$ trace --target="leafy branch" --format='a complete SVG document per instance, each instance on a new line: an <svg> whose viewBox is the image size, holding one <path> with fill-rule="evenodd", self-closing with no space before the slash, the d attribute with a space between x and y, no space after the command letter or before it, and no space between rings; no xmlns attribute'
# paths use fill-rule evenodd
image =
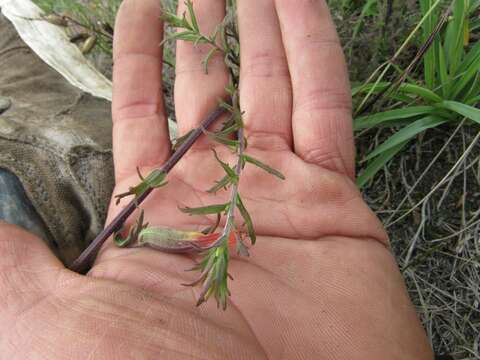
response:
<svg viewBox="0 0 480 360"><path fill-rule="evenodd" d="M34 2L42 8L46 13L39 18L29 20L42 20L67 29L67 33L70 37L71 42L80 45L81 51L85 54L89 53L96 47L100 48L104 53L112 54L113 36L113 27L114 19L121 1L116 1L91 0L87 3L68 0L35 0Z"/></svg>
<svg viewBox="0 0 480 360"><path fill-rule="evenodd" d="M221 233L216 241L205 249L202 259L194 269L201 272L200 276L191 286L202 284L202 289L197 300L197 306L208 300L211 296L215 297L218 306L225 310L230 292L228 288L228 280L232 278L228 272L230 253L229 245L233 237L235 241L237 254L246 256L250 255L242 237L242 232L237 223L235 213L237 208L244 221L251 244L255 244L256 236L252 219L241 199L239 191L239 184L242 171L248 162L284 180L284 176L280 172L245 154L247 143L244 130L243 115L239 103L239 92L240 48L234 6L229 6L226 17L222 23L217 26L213 34L208 36L201 33L195 13L192 1L188 0L184 2L187 10L182 16L167 12L164 16L165 21L179 30L170 36L169 40L180 40L192 42L195 46L199 44L210 44L210 49L203 61L206 73L208 73L208 64L216 52L223 54L224 61L230 72L230 84L226 89L230 97L230 102L221 104L230 114L220 130L213 133L205 131L206 135L216 142L228 147L235 153L237 158L236 163L233 167L219 158L217 152L213 150L214 157L226 174L208 191L214 193L224 189L230 191L230 199L228 203L197 208L186 208L181 210L191 215L217 214L218 217L225 215L225 224Z"/></svg>
<svg viewBox="0 0 480 360"><path fill-rule="evenodd" d="M211 35L202 35L191 0L185 2L187 10L181 17L165 9L163 19L178 31L168 36L167 40L178 40L191 42L195 45L206 44L211 48L202 62L208 74L208 63L216 53L221 53L230 73L230 83L226 90L230 98L229 102L223 102L216 111L197 128L177 140L174 146L175 152L163 167L155 170L145 178L139 173L141 182L125 193L117 195L118 200L133 195L134 199L94 242L89 248L90 253L81 256L72 267L77 268L85 264L85 258L96 252L107 234L116 233L115 241L118 246L124 247L134 243L139 243L138 238L147 232L158 235L153 248L163 251L184 249L189 251L193 249L202 255L202 259L192 270L200 271L199 278L188 286L203 285L197 301L197 306L203 303L213 296L216 300L219 307L226 309L229 295L228 280L232 278L228 271L231 248L234 243L238 254L248 256L249 252L244 240L244 233L252 245L257 241L253 221L240 196L239 187L242 172L247 163L255 166L283 180L285 177L279 171L244 153L248 146L244 128L243 114L240 108L239 90L240 48L234 6L234 2L230 1L226 17ZM187 207L179 210L190 215L217 215L217 226L222 216L226 217L221 234L215 235L214 240L206 246L200 246L199 242L168 238L167 234L179 234L178 231L166 229L153 229L149 232L148 224L143 224L143 212L124 240L119 233L126 219L154 189L165 186L167 174L199 137L203 133L218 143L229 148L236 157L235 166L225 163L213 149L213 155L225 174L208 192L215 193L223 189L230 191L229 202L222 204L217 204L196 208ZM229 113L220 130L211 133L208 128L220 115ZM245 225L240 227L236 217L237 210L243 220Z"/></svg>

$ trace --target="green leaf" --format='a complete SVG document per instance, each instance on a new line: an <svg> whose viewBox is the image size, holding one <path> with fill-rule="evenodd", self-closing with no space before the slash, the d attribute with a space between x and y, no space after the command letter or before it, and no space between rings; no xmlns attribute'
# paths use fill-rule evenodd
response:
<svg viewBox="0 0 480 360"><path fill-rule="evenodd" d="M185 26L184 19L179 17L174 14L167 12L161 16L161 17L165 22L173 27L179 28L183 28Z"/></svg>
<svg viewBox="0 0 480 360"><path fill-rule="evenodd" d="M159 169L155 169L157 170L154 170L146 177L144 181L149 187L156 188L161 187L166 185L165 179L166 179L167 174L161 170Z"/></svg>
<svg viewBox="0 0 480 360"><path fill-rule="evenodd" d="M235 172L230 165L224 162L218 157L217 153L213 148L212 150L216 159L222 167L227 175L228 175L230 179L233 184L237 184L239 180L238 176Z"/></svg>
<svg viewBox="0 0 480 360"><path fill-rule="evenodd" d="M363 160L369 160L402 143L409 140L413 139L417 135L428 129L441 125L449 120L435 116L428 116L416 121L409 125L403 128L387 139L384 143L380 145Z"/></svg>
<svg viewBox="0 0 480 360"><path fill-rule="evenodd" d="M226 211L229 206L229 202L224 204L219 204L211 205L203 207L191 208L190 207L180 208L180 211L187 214L192 215L205 215L218 214L224 212L222 211Z"/></svg>
<svg viewBox="0 0 480 360"><path fill-rule="evenodd" d="M408 142L409 141L404 142L399 144L385 151L368 164L368 165L358 178L357 178L356 182L358 187L361 188L372 179L377 173L381 169L398 153L399 153Z"/></svg>
<svg viewBox="0 0 480 360"><path fill-rule="evenodd" d="M447 27L444 46L447 55L447 59L449 66L449 73L454 74L457 72L458 66L464 54L463 44L464 34L464 21L466 16L465 7L465 0L456 0L454 3L452 18Z"/></svg>
<svg viewBox="0 0 480 360"><path fill-rule="evenodd" d="M200 31L196 16L194 10L192 1L188 0L184 2L186 3L185 4L189 13L190 18L193 29L194 30L198 33L200 33Z"/></svg>
<svg viewBox="0 0 480 360"><path fill-rule="evenodd" d="M445 101L438 105L444 108L453 111L456 113L476 122L476 123L480 124L480 109L458 102L454 101Z"/></svg>
<svg viewBox="0 0 480 360"><path fill-rule="evenodd" d="M146 191L151 188L158 188L166 185L167 183L165 180L167 174L159 169L155 169L144 179L142 179L142 182L136 186L129 188L129 192L122 194L116 195L118 201L123 197L131 195L140 196Z"/></svg>
<svg viewBox="0 0 480 360"><path fill-rule="evenodd" d="M404 83L397 89L397 93L402 94L417 96L422 98L426 101L435 103L443 100L441 97L431 90L416 84ZM387 89L391 83L383 82L375 86L375 84L366 84L356 87L352 89L352 96L355 96L356 94L368 92L373 89L372 93L376 94ZM403 101L399 96L399 94L392 94L393 97Z"/></svg>
<svg viewBox="0 0 480 360"><path fill-rule="evenodd" d="M223 136L228 136L233 134L237 132L240 128L239 124L233 118L233 124L233 125L227 127L215 132L216 135ZM234 115L232 114L232 116L236 116ZM232 120L228 120L231 121L232 121Z"/></svg>
<svg viewBox="0 0 480 360"><path fill-rule="evenodd" d="M436 103L437 102L441 102L443 99L438 95L436 93L429 89L415 84L405 83L400 86L399 91L399 92L409 94L415 95L420 97L427 101Z"/></svg>
<svg viewBox="0 0 480 360"><path fill-rule="evenodd" d="M431 106L411 106L397 109L360 117L354 120L354 130L359 130L376 126L395 121L402 119L406 119L422 115L429 115L434 113L438 108Z"/></svg>
<svg viewBox="0 0 480 360"><path fill-rule="evenodd" d="M443 95L443 96L447 97L450 93L451 83L448 72L446 59L446 55L443 48L441 44L439 42L438 47L438 71L440 79L441 85L441 89L440 89Z"/></svg>
<svg viewBox="0 0 480 360"><path fill-rule="evenodd" d="M133 241L137 241L139 235L142 231L148 227L148 223L144 223L144 210L142 209L134 225L131 226L127 236L124 238L122 238L121 233L122 229L114 234L114 243L119 247L125 247L129 245Z"/></svg>
<svg viewBox="0 0 480 360"><path fill-rule="evenodd" d="M470 87L467 92L463 93L464 95L461 102L472 106L478 106L479 104L478 96L480 93L480 71L475 77L472 82Z"/></svg>
<svg viewBox="0 0 480 360"><path fill-rule="evenodd" d="M212 47L205 58L203 59L202 63L204 67L204 70L205 74L208 74L208 66L210 61L213 56L218 50L216 47Z"/></svg>
<svg viewBox="0 0 480 360"><path fill-rule="evenodd" d="M174 33L169 36L169 39L187 41L197 43L202 42L202 36L192 31L185 31L181 32L178 32Z"/></svg>
<svg viewBox="0 0 480 360"><path fill-rule="evenodd" d="M236 147L239 143L238 140L230 139L215 132L211 132L204 130L203 132L211 139L219 143L224 145Z"/></svg>
<svg viewBox="0 0 480 360"><path fill-rule="evenodd" d="M120 233L115 233L113 239L113 240L117 247L127 247L131 240L131 239L128 235L125 239L123 238L122 237Z"/></svg>
<svg viewBox="0 0 480 360"><path fill-rule="evenodd" d="M463 59L463 60L458 70L458 74L460 74L467 71L473 62L474 64L475 60L477 60L480 55L480 41L478 41L468 52Z"/></svg>
<svg viewBox="0 0 480 360"><path fill-rule="evenodd" d="M248 235L253 246L255 244L256 240L256 235L252 220L250 215L244 205L242 200L241 199L240 195L237 195L237 207L239 210L244 220L247 227L247 229Z"/></svg>
<svg viewBox="0 0 480 360"><path fill-rule="evenodd" d="M220 190L226 188L231 182L231 181L230 177L227 175L217 182L216 180L216 185L215 185L206 192L210 193L216 193Z"/></svg>
<svg viewBox="0 0 480 360"><path fill-rule="evenodd" d="M285 176L279 171L275 169L248 155L243 155L243 159L247 162L252 164L260 168L268 173L273 175L277 177L282 180L285 180Z"/></svg>
<svg viewBox="0 0 480 360"><path fill-rule="evenodd" d="M434 87L435 80L436 58L435 47L435 43L427 52L424 56L423 60L424 66L424 75L426 86L431 89ZM430 14L422 26L423 33L422 38L422 43L426 42L429 37L434 31L435 25L438 21L438 16L435 11L430 13ZM432 0L421 0L420 3L421 13L426 15L433 5Z"/></svg>
<svg viewBox="0 0 480 360"><path fill-rule="evenodd" d="M462 68L463 72L460 72L461 76L453 85L451 98L454 99L458 97L461 94L467 91L465 88L470 82L478 73L480 70L480 45L475 52L475 56L465 69ZM470 50L474 52L474 49Z"/></svg>

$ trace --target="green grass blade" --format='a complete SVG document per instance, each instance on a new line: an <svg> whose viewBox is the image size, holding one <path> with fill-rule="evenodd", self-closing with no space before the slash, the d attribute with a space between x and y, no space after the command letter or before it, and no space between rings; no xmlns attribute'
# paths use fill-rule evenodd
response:
<svg viewBox="0 0 480 360"><path fill-rule="evenodd" d="M436 54L435 47L435 43L427 52L424 57L423 61L424 65L424 74L426 86L431 89L433 89L435 84ZM438 20L438 16L436 12L431 12L426 20L422 26L423 35L422 36L422 42L426 42L430 35L434 30L435 25ZM432 0L421 0L420 5L421 11L423 15L426 15L433 6Z"/></svg>
<svg viewBox="0 0 480 360"><path fill-rule="evenodd" d="M443 101L444 99L431 90L425 87L415 84L408 83L404 83L398 88L397 93L408 95L421 98L427 102L435 103ZM371 83L358 86L352 88L352 96L355 96L361 93L370 92L370 91L374 94L382 92L390 86L390 83L386 82L383 82L376 85ZM391 96L395 96L398 94L394 94Z"/></svg>
<svg viewBox="0 0 480 360"><path fill-rule="evenodd" d="M194 208L188 207L183 208L179 208L181 212L191 215L203 215L218 214L228 210L228 206L231 204L228 203L224 204L218 204L201 207Z"/></svg>
<svg viewBox="0 0 480 360"><path fill-rule="evenodd" d="M379 156L369 163L368 165L358 178L357 177L356 183L359 188L361 188L372 179L378 172L380 170L398 153L399 153L408 142L406 141L400 144L399 144L384 152Z"/></svg>
<svg viewBox="0 0 480 360"><path fill-rule="evenodd" d="M448 73L446 55L443 46L439 43L437 47L438 51L438 72L441 86L440 90L442 94L446 99L450 93L451 84Z"/></svg>
<svg viewBox="0 0 480 360"><path fill-rule="evenodd" d="M411 84L405 83L407 84L402 84L399 89L399 91L403 93L410 94L421 97L422 98L427 101L436 103L439 102L443 101L442 97L441 97L431 90L425 87L420 86L415 84Z"/></svg>
<svg viewBox="0 0 480 360"><path fill-rule="evenodd" d="M480 19L475 19L470 22L470 31L473 32L478 31L479 28L480 30Z"/></svg>
<svg viewBox="0 0 480 360"><path fill-rule="evenodd" d="M472 80L477 74L480 70L480 54L470 66L466 72L460 77L457 83L453 86L452 90L451 99L455 99L462 93L468 91L466 87Z"/></svg>
<svg viewBox="0 0 480 360"><path fill-rule="evenodd" d="M420 119L398 131L368 155L366 157L364 160L369 160L384 153L385 152L406 141L413 139L417 135L423 132L428 129L436 127L450 120L436 116L427 116L427 117Z"/></svg>
<svg viewBox="0 0 480 360"><path fill-rule="evenodd" d="M470 49L464 57L462 62L458 69L458 73L466 72L470 68L471 64L475 62L480 56L480 41L477 41Z"/></svg>
<svg viewBox="0 0 480 360"><path fill-rule="evenodd" d="M354 122L354 129L359 130L369 128L387 123L398 120L411 118L416 116L425 115L430 115L435 112L437 108L433 106L412 106L383 112L370 115L364 116L357 118Z"/></svg>
<svg viewBox="0 0 480 360"><path fill-rule="evenodd" d="M470 10L469 8L470 13L471 13L479 8L480 8L480 0L472 0L470 3Z"/></svg>
<svg viewBox="0 0 480 360"><path fill-rule="evenodd" d="M438 105L446 109L453 111L458 114L476 122L476 123L480 124L480 109L458 102L454 101L445 101Z"/></svg>
<svg viewBox="0 0 480 360"><path fill-rule="evenodd" d="M438 7L441 4L442 0L436 0L425 13L422 13L423 17L422 18L415 27L410 33L402 44L395 53L391 60L387 62L376 70L374 73L375 75L377 71L379 72L383 68L380 73L375 82L376 84L381 83L392 66L392 62L400 56L410 43L417 33L423 26L425 22L429 19L430 14L432 14ZM372 94L372 92L368 92L367 94L360 103L357 107L355 113L361 113L365 105L366 105Z"/></svg>
<svg viewBox="0 0 480 360"><path fill-rule="evenodd" d="M373 83L368 83L355 86L352 87L352 97L353 97L362 93L368 92L377 93L384 90L390 86L390 82L381 82L377 84Z"/></svg>
<svg viewBox="0 0 480 360"><path fill-rule="evenodd" d="M480 94L480 73L477 73L474 78L470 84L469 88L464 92L461 93L464 95L459 98L459 102L465 103L465 104L473 106L476 106L478 102L479 101L474 99Z"/></svg>
<svg viewBox="0 0 480 360"><path fill-rule="evenodd" d="M454 74L456 73L461 60L464 54L463 43L464 45L464 23L467 11L465 2L469 0L455 0L454 5L452 19L448 25L445 40L444 47L447 55L447 59L449 67L449 73Z"/></svg>

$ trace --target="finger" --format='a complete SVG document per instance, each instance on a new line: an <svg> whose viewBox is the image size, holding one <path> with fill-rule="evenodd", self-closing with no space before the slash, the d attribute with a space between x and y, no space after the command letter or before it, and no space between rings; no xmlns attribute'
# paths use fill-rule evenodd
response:
<svg viewBox="0 0 480 360"><path fill-rule="evenodd" d="M276 6L281 26L293 87L293 107L292 124L295 150L304 160L335 171L354 176L354 150L351 111L351 99L349 82L343 52L333 23L326 2L322 0L300 1L276 0Z"/></svg>
<svg viewBox="0 0 480 360"><path fill-rule="evenodd" d="M163 30L163 25L160 19L161 13L160 2L156 0L125 0L121 6L116 20L114 46L113 105L113 147L117 182L126 176L130 175L134 172L136 167L155 166L165 161L170 153L170 147L169 136L163 100L161 75L162 67L162 48L158 45L162 42Z"/></svg>
<svg viewBox="0 0 480 360"><path fill-rule="evenodd" d="M246 130L250 146L261 147L266 147L270 149L279 147L289 149L292 144L292 127L291 122L292 100L292 93L290 77L277 15L275 8L274 0L243 0L238 3L238 13L241 50L241 63L240 90L241 108L245 113L244 118Z"/></svg>
<svg viewBox="0 0 480 360"><path fill-rule="evenodd" d="M180 134L184 134L200 124L203 118L218 106L219 99L224 98L226 94L225 88L228 83L228 71L220 53L216 53L210 61L207 75L202 63L212 46L207 44L195 45L191 42L177 41L177 48L176 78L175 87L175 98L177 119ZM196 0L193 5L201 33L207 35L211 35L222 21L225 15L225 2L221 0ZM179 1L178 13L182 14L187 10L183 1Z"/></svg>

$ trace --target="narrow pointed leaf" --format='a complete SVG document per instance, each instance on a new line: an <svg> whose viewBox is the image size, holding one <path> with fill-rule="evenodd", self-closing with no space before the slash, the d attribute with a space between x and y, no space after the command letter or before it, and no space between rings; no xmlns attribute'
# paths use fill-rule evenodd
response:
<svg viewBox="0 0 480 360"><path fill-rule="evenodd" d="M206 191L209 193L216 193L220 190L226 188L231 182L231 180L229 176L227 174L225 177L218 181L216 183L213 187Z"/></svg>
<svg viewBox="0 0 480 360"><path fill-rule="evenodd" d="M405 83L400 85L397 91L391 95L395 98L401 99L399 94L411 95L417 97L417 96L422 98L428 102L434 102L432 103L440 102L443 100L441 97L431 90L425 87L415 84ZM376 85L374 84L366 84L353 88L352 92L352 96L362 93L368 92L373 89L372 93L376 94L386 90L390 85L390 83L383 82Z"/></svg>
<svg viewBox="0 0 480 360"><path fill-rule="evenodd" d="M216 159L222 167L227 175L230 177L232 183L236 184L237 182L238 184L238 177L237 175L230 165L222 161L218 156L218 155L214 149L213 148L214 155Z"/></svg>
<svg viewBox="0 0 480 360"><path fill-rule="evenodd" d="M403 128L397 132L388 139L367 156L364 160L369 160L402 143L409 140L413 139L417 135L428 129L438 126L448 121L447 119L442 118L435 116L429 116L422 119L418 120L411 124Z"/></svg>
<svg viewBox="0 0 480 360"><path fill-rule="evenodd" d="M256 235L252 220L250 215L244 205L242 200L241 199L239 194L237 197L237 207L239 210L245 222L245 224L247 228L248 235L253 246L255 244L256 240Z"/></svg>
<svg viewBox="0 0 480 360"><path fill-rule="evenodd" d="M192 42L201 42L202 40L202 36L192 31L185 31L181 32L178 32L174 33L169 36L169 39L178 40L180 40Z"/></svg>
<svg viewBox="0 0 480 360"><path fill-rule="evenodd" d="M476 49L475 56L465 69L462 69L463 71L459 73L460 77L456 80L452 87L451 98L454 99L461 95L465 90L465 88L478 73L480 70L480 46Z"/></svg>
<svg viewBox="0 0 480 360"><path fill-rule="evenodd" d="M184 23L183 19L171 13L167 12L168 13L164 13L161 18L168 24L176 28L183 28L185 24Z"/></svg>
<svg viewBox="0 0 480 360"><path fill-rule="evenodd" d="M365 129L399 120L406 119L422 115L429 115L435 112L437 108L430 106L411 106L397 109L360 117L354 120L354 129L357 130Z"/></svg>
<svg viewBox="0 0 480 360"><path fill-rule="evenodd" d="M198 34L200 31L199 26L197 20L193 7L193 5L192 1L188 0L185 3L188 10L191 22L194 31L195 30Z"/></svg>
<svg viewBox="0 0 480 360"><path fill-rule="evenodd" d="M448 72L447 65L446 55L443 47L439 42L438 47L438 71L441 83L441 89L440 89L443 96L448 97L450 93L451 84Z"/></svg>
<svg viewBox="0 0 480 360"><path fill-rule="evenodd" d="M228 209L229 204L227 203L225 204L219 204L211 205L203 207L191 208L190 207L180 208L181 211L187 214L192 215L203 215L218 214Z"/></svg>
<svg viewBox="0 0 480 360"><path fill-rule="evenodd" d="M122 238L121 234L119 233L115 233L117 234L114 234L113 240L116 246L119 247L127 247L129 244L131 240L131 238L127 236L126 238Z"/></svg>
<svg viewBox="0 0 480 360"><path fill-rule="evenodd" d="M204 67L204 70L205 74L208 74L208 66L211 59L218 50L216 47L212 47L212 48L208 53L202 62Z"/></svg>
<svg viewBox="0 0 480 360"><path fill-rule="evenodd" d="M441 97L431 90L425 87L419 85L407 83L400 85L399 92L403 93L415 95L420 97L424 99L425 100L436 103L442 101Z"/></svg>
<svg viewBox="0 0 480 360"><path fill-rule="evenodd" d="M222 136L214 132L204 131L205 134L211 139L221 144L229 146L237 146L239 142L236 140L230 139L224 136Z"/></svg>
<svg viewBox="0 0 480 360"><path fill-rule="evenodd" d="M456 113L476 122L476 123L480 124L480 109L458 102L454 101L445 101L440 104L440 106L444 108L455 112Z"/></svg>
<svg viewBox="0 0 480 360"><path fill-rule="evenodd" d="M399 153L408 142L406 141L402 143L395 146L384 152L373 160L368 165L365 169L357 179L356 182L358 187L361 188L371 180L397 153Z"/></svg>
<svg viewBox="0 0 480 360"><path fill-rule="evenodd" d="M157 169L153 171L145 178L144 182L150 187L155 188L157 188L166 185L165 179L166 179L167 174L164 172L160 170Z"/></svg>
<svg viewBox="0 0 480 360"><path fill-rule="evenodd" d="M285 180L285 176L279 171L275 169L250 156L246 155L242 156L246 162L250 163L275 176L282 180Z"/></svg>

